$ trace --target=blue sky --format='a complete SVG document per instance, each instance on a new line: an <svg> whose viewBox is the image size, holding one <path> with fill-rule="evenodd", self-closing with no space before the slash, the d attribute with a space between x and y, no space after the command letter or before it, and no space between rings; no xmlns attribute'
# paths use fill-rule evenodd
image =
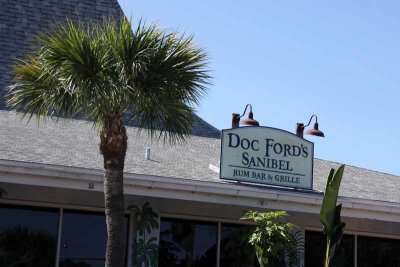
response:
<svg viewBox="0 0 400 267"><path fill-rule="evenodd" d="M315 157L393 174L400 175L400 143L398 139L400 132L399 90L400 80L400 1L390 1L323 1L231 1L135 0L119 0L125 14L135 21L142 17L149 22L156 22L161 28L172 29L195 36L195 42L209 53L211 74L214 78L208 94L198 108L198 115L219 129L230 128L232 112L241 113L248 102L252 104L255 119L262 125L294 131L296 122L307 122L312 114L318 115L319 129L325 132L326 138L304 136L315 144Z"/></svg>

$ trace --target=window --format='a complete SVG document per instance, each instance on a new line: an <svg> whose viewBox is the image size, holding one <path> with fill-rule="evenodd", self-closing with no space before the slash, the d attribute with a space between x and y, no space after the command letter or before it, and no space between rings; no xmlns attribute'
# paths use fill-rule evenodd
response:
<svg viewBox="0 0 400 267"><path fill-rule="evenodd" d="M159 266L162 267L176 267L174 266L185 267L193 266L200 267L211 267L216 266L217 250L217 223L200 222L187 220L165 219L161 219L159 251Z"/></svg>
<svg viewBox="0 0 400 267"><path fill-rule="evenodd" d="M91 267L104 267L105 255L107 236L106 222L104 213L86 213L75 211L64 211L61 237L60 260L59 267L70 267L74 266ZM127 219L125 226L128 227ZM127 237L127 227L125 236Z"/></svg>
<svg viewBox="0 0 400 267"><path fill-rule="evenodd" d="M319 267L324 266L324 261L326 249L326 238L322 232L306 231L305 234L305 266L310 267ZM339 253L338 257L344 264L340 266L350 267L354 267L354 248L355 250L354 242L354 236L345 234L341 242L342 249L336 253Z"/></svg>
<svg viewBox="0 0 400 267"><path fill-rule="evenodd" d="M390 267L395 267L400 266L400 240L371 237L359 236L357 238L357 251L358 267L377 267L381 266Z"/></svg>
<svg viewBox="0 0 400 267"><path fill-rule="evenodd" d="M258 267L259 265L256 257L254 248L248 243L248 238L251 231L253 227L244 225L230 224L222 224L221 227L220 252L220 267Z"/></svg>
<svg viewBox="0 0 400 267"><path fill-rule="evenodd" d="M54 267L55 265L57 242L57 232L59 215L58 210L8 206L0 206L0 266L37 267L35 266L48 267Z"/></svg>

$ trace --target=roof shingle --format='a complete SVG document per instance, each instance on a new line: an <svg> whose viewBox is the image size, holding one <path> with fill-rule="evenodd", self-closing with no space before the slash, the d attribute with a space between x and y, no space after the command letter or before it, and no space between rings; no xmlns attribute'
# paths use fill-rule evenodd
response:
<svg viewBox="0 0 400 267"><path fill-rule="evenodd" d="M0 159L26 162L30 162L95 169L102 169L102 159L98 147L99 139L90 122L77 120L69 120L59 119L59 121L49 120L39 126L35 123L35 117L28 123L20 118L20 114L7 111L0 111ZM134 127L128 127L128 148L125 166L125 172L153 176L169 177L208 181L218 183L236 183L220 179L217 173L209 169L210 164L216 165L219 161L220 139L195 136L191 136L186 143L178 145L165 144L160 141L148 139L146 132ZM341 196L400 203L400 193L395 189L400 188L400 177L392 175L350 166L346 167L340 191ZM314 160L314 191L323 192L330 168L338 168L339 163L318 159ZM144 154L147 147L151 147L151 160L145 159ZM270 187L261 185L257 187L266 189Z"/></svg>

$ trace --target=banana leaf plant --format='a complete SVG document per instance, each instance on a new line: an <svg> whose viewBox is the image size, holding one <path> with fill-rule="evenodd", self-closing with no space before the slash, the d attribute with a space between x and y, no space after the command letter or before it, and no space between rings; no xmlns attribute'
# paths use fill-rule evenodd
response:
<svg viewBox="0 0 400 267"><path fill-rule="evenodd" d="M320 220L323 226L323 232L327 239L327 245L325 257L325 267L334 267L339 266L338 262L336 255L342 239L344 231L345 223L341 221L341 204L337 205L337 200L340 186L345 166L341 165L335 173L335 169L331 169L328 178L326 186L323 200L320 213Z"/></svg>

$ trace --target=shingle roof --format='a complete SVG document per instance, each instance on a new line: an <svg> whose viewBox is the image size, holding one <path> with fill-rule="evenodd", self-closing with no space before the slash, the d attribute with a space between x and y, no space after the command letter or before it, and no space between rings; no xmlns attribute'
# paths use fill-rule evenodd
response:
<svg viewBox="0 0 400 267"><path fill-rule="evenodd" d="M121 17L122 11L117 0L22 0L0 0L0 89L2 89L9 83L10 73L9 66L14 59L18 57L22 57L29 49L32 45L34 36L39 32L46 32L54 21L65 21L67 17L75 22L79 19L100 21L105 17ZM2 90L0 90L0 108L4 107L4 101L2 101Z"/></svg>
<svg viewBox="0 0 400 267"><path fill-rule="evenodd" d="M123 15L122 11L117 0L18 0L0 0L0 109L6 109L3 96L5 87L10 83L11 72L9 67L13 60L23 57L29 50L32 46L34 37L37 33L48 31L51 24L55 21L66 21L67 17L73 21L82 20L102 21L105 18L115 17L118 18ZM215 128L197 116L195 116L193 125L192 134L198 136L202 136L216 138L220 138L220 131ZM130 126L138 126L137 121L131 121Z"/></svg>
<svg viewBox="0 0 400 267"><path fill-rule="evenodd" d="M7 111L0 111L0 159L19 161L97 169L102 169L102 160L98 147L99 139L90 122L75 120L61 120L57 123L51 120L38 126L34 118L28 123L20 118L19 114ZM139 128L128 127L128 150L126 158L125 172L154 176L171 177L187 179L209 181L217 183L233 183L225 180L220 180L218 174L208 168L210 164L216 165L219 161L220 139L191 136L185 144L173 146L156 141L150 141L144 131L140 132ZM400 188L400 177L346 165L340 193L341 196L400 203L400 194L397 189ZM314 166L314 191L323 191L330 168L337 168L340 164L324 160L315 159ZM146 160L144 156L146 146L151 148L151 160Z"/></svg>

